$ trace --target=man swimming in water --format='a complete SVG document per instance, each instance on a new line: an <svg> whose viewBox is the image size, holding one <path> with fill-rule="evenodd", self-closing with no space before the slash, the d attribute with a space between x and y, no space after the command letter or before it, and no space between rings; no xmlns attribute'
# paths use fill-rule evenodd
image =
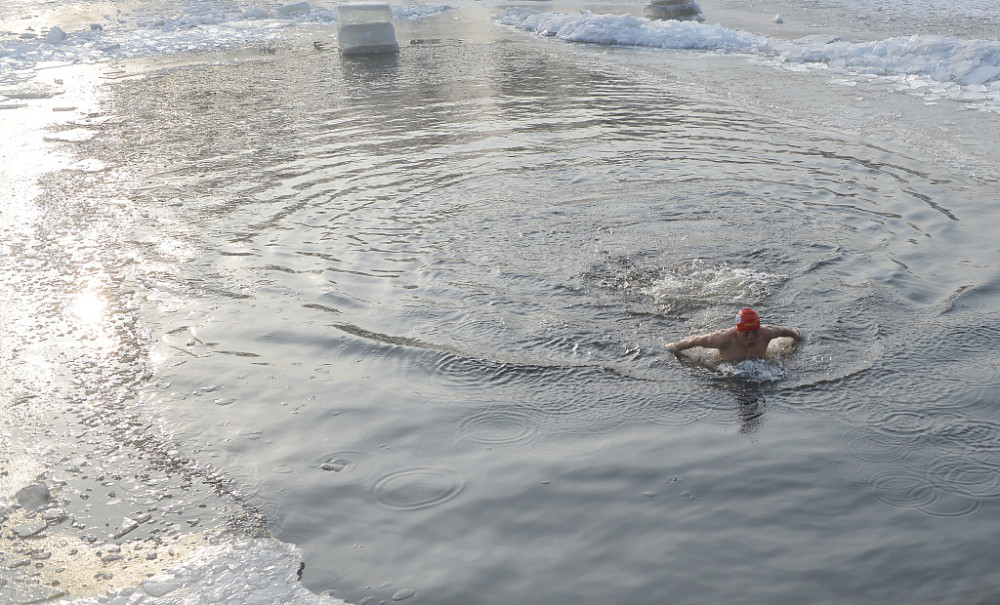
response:
<svg viewBox="0 0 1000 605"><path fill-rule="evenodd" d="M797 341L802 338L799 329L770 325L762 325L759 316L753 309L744 308L737 314L735 326L706 334L694 336L668 344L666 348L674 353L693 347L716 348L723 361L741 361L747 359L759 359L764 357L771 339L781 337L788 337Z"/></svg>

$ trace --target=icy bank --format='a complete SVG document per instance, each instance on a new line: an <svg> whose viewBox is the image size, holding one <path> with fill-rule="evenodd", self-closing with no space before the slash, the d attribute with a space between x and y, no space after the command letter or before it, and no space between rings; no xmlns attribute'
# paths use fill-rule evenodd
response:
<svg viewBox="0 0 1000 605"><path fill-rule="evenodd" d="M138 509L114 521L115 498L92 517L91 511L78 506L74 494L85 493L83 472L68 471L59 479L33 479L24 484L40 467L22 464L27 458L15 458L0 479L0 522L6 530L0 537L0 603L58 602L64 605L133 605L139 602L152 605L277 603L299 605L346 605L342 600L308 591L300 582L304 559L296 547L256 533L218 528L183 533L150 528L162 523L164 513L174 517L180 508L175 503ZM125 485L112 482L103 483L117 490ZM19 449L17 442L0 441L4 445ZM198 506L200 520L207 510ZM84 461L83 468L96 468Z"/></svg>
<svg viewBox="0 0 1000 605"><path fill-rule="evenodd" d="M745 32L730 30L717 25L706 25L691 21L656 21L625 15L596 14L589 11L583 11L578 14L543 13L521 8L507 8L493 18L498 23L540 35L554 37L564 41L613 45L641 46L680 50L740 51L764 42L766 38Z"/></svg>
<svg viewBox="0 0 1000 605"><path fill-rule="evenodd" d="M538 12L521 8L508 8L493 17L495 22L541 36L549 36L569 42L744 54L775 62L787 67L828 69L838 73L910 80L912 89L925 88L925 92L962 101L984 101L1000 105L1000 42L928 35L892 38L871 42L849 42L840 38L824 36L811 36L788 41L691 21L653 21L628 15L597 14L587 11L576 14Z"/></svg>
<svg viewBox="0 0 1000 605"><path fill-rule="evenodd" d="M133 14L105 15L104 22L79 25L75 28L54 23L43 29L27 25L19 27L16 21L3 24L6 32L0 29L0 95L11 96L9 88L28 79L39 65L66 63L98 63L116 59L167 56L183 53L216 51L273 44L286 39L288 32L297 27L320 24L331 25L337 23L337 11L312 5L307 2L287 3L274 8L247 7L211 2L188 2L177 8L150 10ZM392 16L395 21L414 20L453 10L453 6L445 4L422 4L392 7Z"/></svg>
<svg viewBox="0 0 1000 605"><path fill-rule="evenodd" d="M64 605L132 605L140 602L145 604L200 605L204 603L235 604L257 603L264 604L311 605L346 605L344 601L328 596L315 594L302 587L298 580L301 559L293 546L273 540L244 537L230 537L195 551L181 564L141 582L138 586L118 590L99 596L59 601Z"/></svg>

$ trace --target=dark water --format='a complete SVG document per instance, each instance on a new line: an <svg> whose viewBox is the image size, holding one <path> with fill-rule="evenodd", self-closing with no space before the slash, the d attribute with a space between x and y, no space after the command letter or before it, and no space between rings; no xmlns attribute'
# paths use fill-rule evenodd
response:
<svg viewBox="0 0 1000 605"><path fill-rule="evenodd" d="M245 506L264 515L274 536L303 547L306 585L358 604L405 596L413 603L991 602L1000 591L995 542L1000 476L998 249L995 231L998 187L912 150L725 99L635 51L552 44L498 30L459 36L440 25L439 36L406 44L398 57L346 60L306 44L190 65L115 73L93 140L71 146L74 153L108 162L106 171L57 173L40 197L51 232L91 233L76 246L52 235L44 246L64 255L45 292L90 282L108 308L104 334L118 335L107 359L90 363L103 382L90 392L120 400L108 423L135 416L129 444L187 458L237 484ZM665 342L728 324L748 304L770 321L802 328L806 341L761 363L720 366L667 354ZM28 246L8 250L11 266L33 254Z"/></svg>

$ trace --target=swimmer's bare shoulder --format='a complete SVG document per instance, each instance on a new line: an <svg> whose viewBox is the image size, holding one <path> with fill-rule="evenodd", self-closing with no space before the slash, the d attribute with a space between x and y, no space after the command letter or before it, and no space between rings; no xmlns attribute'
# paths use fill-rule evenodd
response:
<svg viewBox="0 0 1000 605"><path fill-rule="evenodd" d="M799 329L782 326L770 325L766 325L761 326L762 330L766 330L766 337L769 339L784 337L791 338L797 341L802 340L802 335Z"/></svg>
<svg viewBox="0 0 1000 605"><path fill-rule="evenodd" d="M677 352L694 347L699 347L721 349L728 345L731 341L733 337L731 333L733 331L732 327L715 331L710 333L693 336L667 344L666 349L672 352Z"/></svg>

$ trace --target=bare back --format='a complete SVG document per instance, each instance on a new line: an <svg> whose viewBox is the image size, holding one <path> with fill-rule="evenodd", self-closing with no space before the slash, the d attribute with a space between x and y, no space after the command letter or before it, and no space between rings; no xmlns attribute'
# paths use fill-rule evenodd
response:
<svg viewBox="0 0 1000 605"><path fill-rule="evenodd" d="M729 362L764 358L770 343L774 338L787 337L798 339L802 336L797 329L771 325L762 325L759 329L748 331L738 332L735 327L720 330L707 334L690 338L670 344L667 348L675 352L696 346L716 349L721 359Z"/></svg>

